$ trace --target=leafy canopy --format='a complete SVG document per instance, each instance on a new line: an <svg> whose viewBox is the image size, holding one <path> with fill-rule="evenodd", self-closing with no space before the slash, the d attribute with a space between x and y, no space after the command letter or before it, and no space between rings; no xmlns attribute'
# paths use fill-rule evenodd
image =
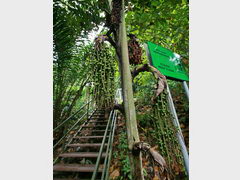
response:
<svg viewBox="0 0 240 180"><path fill-rule="evenodd" d="M184 58L188 59L189 33L189 20L188 15L189 11L188 2L185 0L180 1L178 0L131 0L129 3L128 9L126 17L126 22L127 28L129 33L135 34L141 42L149 41L163 46L179 54Z"/></svg>

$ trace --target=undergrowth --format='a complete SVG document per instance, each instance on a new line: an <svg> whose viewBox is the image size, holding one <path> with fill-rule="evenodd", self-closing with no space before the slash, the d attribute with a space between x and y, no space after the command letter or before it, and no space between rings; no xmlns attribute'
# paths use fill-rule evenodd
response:
<svg viewBox="0 0 240 180"><path fill-rule="evenodd" d="M118 162L114 165L113 166L112 164L113 170L119 169L119 174L118 176L110 175L110 179L113 180L131 180L133 179L131 173L131 166L128 154L128 147L126 130L125 123L123 122L119 122L119 127L115 137L115 144L113 156L114 162Z"/></svg>

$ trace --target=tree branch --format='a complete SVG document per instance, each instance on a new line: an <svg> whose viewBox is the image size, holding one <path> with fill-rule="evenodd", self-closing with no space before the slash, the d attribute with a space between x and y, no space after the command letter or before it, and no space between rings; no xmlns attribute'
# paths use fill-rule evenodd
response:
<svg viewBox="0 0 240 180"><path fill-rule="evenodd" d="M111 33L116 34L116 31L114 29L110 29L106 34L106 36L109 38L105 39L115 48L118 58L121 59L121 55L119 51L119 49L116 43L111 36Z"/></svg>
<svg viewBox="0 0 240 180"><path fill-rule="evenodd" d="M107 32L106 36L108 37L107 40L115 49L117 49L117 45L116 44L110 35L111 33L111 31L109 35ZM109 32L109 31L108 30L108 32Z"/></svg>
<svg viewBox="0 0 240 180"><path fill-rule="evenodd" d="M118 110L124 115L125 114L123 105L121 104L115 104L113 108L114 109Z"/></svg>
<svg viewBox="0 0 240 180"><path fill-rule="evenodd" d="M132 71L132 79L133 79L141 72L146 72L144 71L151 72L157 80L158 81L157 84L157 88L155 92L155 95L152 100L155 101L156 99L164 89L165 87L166 89L166 77L162 74L161 73L159 70L152 66L148 64L145 64L140 67L136 68Z"/></svg>

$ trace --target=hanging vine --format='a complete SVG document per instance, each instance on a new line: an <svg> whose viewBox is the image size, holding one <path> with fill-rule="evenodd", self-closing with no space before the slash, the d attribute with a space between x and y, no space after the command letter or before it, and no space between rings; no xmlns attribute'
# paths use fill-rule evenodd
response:
<svg viewBox="0 0 240 180"><path fill-rule="evenodd" d="M101 109L102 108L106 108L113 107L114 103L115 87L114 74L115 60L114 55L109 51L111 51L107 44L104 44L105 36L99 36L95 41L95 47L93 53L91 57L90 68L91 66L89 73L91 73L92 90L91 91L92 95L97 107Z"/></svg>
<svg viewBox="0 0 240 180"><path fill-rule="evenodd" d="M152 105L152 112L153 116L151 119L154 129L156 140L159 147L160 152L166 161L170 175L174 177L185 170L184 169L183 159L180 147L177 138L176 133L177 135L177 130L172 121L173 116L172 118L167 102L167 93L165 89L158 97L155 104Z"/></svg>
<svg viewBox="0 0 240 180"><path fill-rule="evenodd" d="M147 124L152 131L150 131L150 136L155 139L153 141L159 148L159 152L162 156L166 162L167 166L167 173L162 172L158 175L161 177L170 177L170 179L174 179L176 176L185 171L184 168L183 159L181 151L180 146L177 139L177 129L173 123L172 119L173 119L171 112L170 112L167 100L167 96L168 96L166 88L166 77L160 73L157 69L152 66L148 64L146 64L134 69L132 72L133 79L142 72L150 72L154 75L156 82L156 87L151 103L151 109L148 113L148 121L151 121Z"/></svg>

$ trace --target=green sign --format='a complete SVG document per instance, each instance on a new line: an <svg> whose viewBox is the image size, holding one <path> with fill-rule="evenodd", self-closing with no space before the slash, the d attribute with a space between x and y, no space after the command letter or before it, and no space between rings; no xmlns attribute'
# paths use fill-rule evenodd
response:
<svg viewBox="0 0 240 180"><path fill-rule="evenodd" d="M151 42L147 42L148 47L151 58L152 64L155 67L165 76L177 79L187 81L189 80L189 78L182 64L180 59L180 55L177 54L167 49L155 44Z"/></svg>

